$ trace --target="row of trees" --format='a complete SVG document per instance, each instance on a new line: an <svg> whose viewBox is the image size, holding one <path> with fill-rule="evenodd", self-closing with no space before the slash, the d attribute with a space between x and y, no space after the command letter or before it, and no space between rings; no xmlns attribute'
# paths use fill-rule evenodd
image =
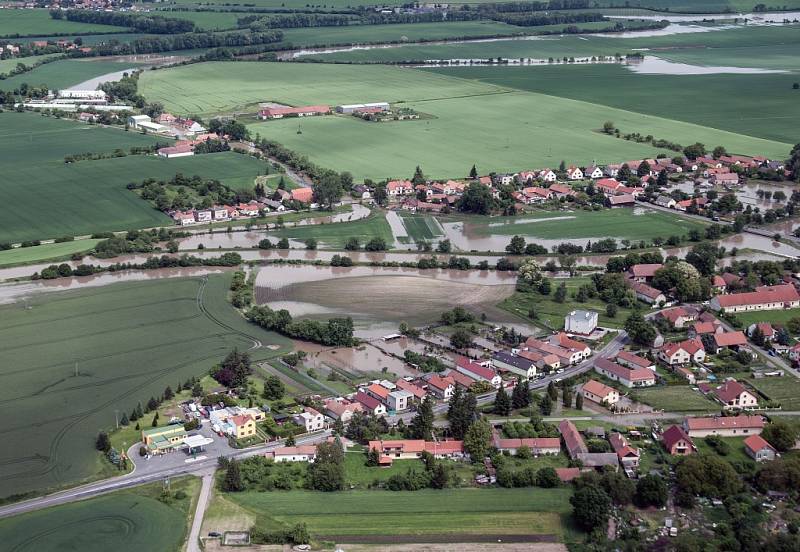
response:
<svg viewBox="0 0 800 552"><path fill-rule="evenodd" d="M356 342L353 336L353 322L350 317L342 318L332 318L324 322L310 319L293 320L289 312L284 309L275 311L266 306L253 306L246 314L247 319L267 330L274 331L293 338L301 339L330 346L353 346Z"/></svg>
<svg viewBox="0 0 800 552"><path fill-rule="evenodd" d="M167 18L159 15L111 11L73 10L50 10L50 17L57 20L65 19L74 22L89 23L131 28L143 33L160 34L173 34L194 32L195 28L195 23L187 19Z"/></svg>

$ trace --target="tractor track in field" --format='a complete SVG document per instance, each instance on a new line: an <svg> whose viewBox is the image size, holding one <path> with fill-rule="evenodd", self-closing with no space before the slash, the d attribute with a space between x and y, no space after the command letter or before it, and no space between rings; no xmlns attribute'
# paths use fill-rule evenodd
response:
<svg viewBox="0 0 800 552"><path fill-rule="evenodd" d="M203 303L203 298L208 279L206 276L201 279L201 285L197 295L197 305L201 312L213 323L233 333L246 338L253 342L253 346L250 350L260 349L264 344L259 339L243 331L237 329L223 322L210 313Z"/></svg>

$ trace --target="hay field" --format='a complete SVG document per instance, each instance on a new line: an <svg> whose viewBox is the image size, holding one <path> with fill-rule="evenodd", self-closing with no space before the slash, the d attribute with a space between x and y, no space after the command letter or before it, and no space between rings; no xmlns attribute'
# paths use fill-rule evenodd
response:
<svg viewBox="0 0 800 552"><path fill-rule="evenodd" d="M124 31L128 28L99 24L67 21L66 19L58 20L51 18L47 9L3 9L0 15L0 36L23 36L36 35L40 36L59 33L80 33Z"/></svg>

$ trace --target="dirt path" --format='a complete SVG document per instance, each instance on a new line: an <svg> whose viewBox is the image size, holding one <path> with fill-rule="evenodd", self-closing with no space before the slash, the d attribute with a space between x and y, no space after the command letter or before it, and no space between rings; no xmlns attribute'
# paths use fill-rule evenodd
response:
<svg viewBox="0 0 800 552"><path fill-rule="evenodd" d="M214 481L214 469L203 474L202 479L202 485L191 527L186 548L187 552L201 552L199 541L204 514L207 507L210 494Z"/></svg>

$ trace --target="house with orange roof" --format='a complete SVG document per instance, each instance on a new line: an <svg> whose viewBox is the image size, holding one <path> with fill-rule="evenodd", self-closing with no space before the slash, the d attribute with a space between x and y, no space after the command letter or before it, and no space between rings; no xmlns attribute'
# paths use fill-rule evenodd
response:
<svg viewBox="0 0 800 552"><path fill-rule="evenodd" d="M311 204L313 201L313 189L309 187L302 187L291 190L291 199L298 202L307 204Z"/></svg>
<svg viewBox="0 0 800 552"><path fill-rule="evenodd" d="M581 392L585 398L598 404L611 405L616 404L619 400L619 391L596 380L590 379L584 384L583 384Z"/></svg>
<svg viewBox="0 0 800 552"><path fill-rule="evenodd" d="M651 281L655 275L656 271L662 268L664 264L658 263L653 263L645 264L639 263L641 264L635 264L630 266L626 273L629 278L635 282L646 283Z"/></svg>
<svg viewBox="0 0 800 552"><path fill-rule="evenodd" d="M793 284L778 284L780 285L756 287L755 291L716 296L711 299L710 306L713 310L731 313L760 310L776 310L800 307L800 295Z"/></svg>
<svg viewBox="0 0 800 552"><path fill-rule="evenodd" d="M659 290L647 284L634 281L630 281L630 286L636 296L637 299L651 305L655 304L660 305L666 303L667 299L665 294Z"/></svg>
<svg viewBox="0 0 800 552"><path fill-rule="evenodd" d="M678 306L662 310L658 314L658 316L668 321L673 328L678 329L682 329L689 323L696 320L696 311L691 311L682 306Z"/></svg>
<svg viewBox="0 0 800 552"><path fill-rule="evenodd" d="M621 351L617 353L615 361L618 363L629 368L642 368L654 371L656 370L655 364L650 360L629 351Z"/></svg>
<svg viewBox="0 0 800 552"><path fill-rule="evenodd" d="M692 363L699 363L705 360L705 350L702 343L699 338L695 338L677 342L672 342L664 344L658 351L657 356L660 361L669 366L680 366Z"/></svg>
<svg viewBox="0 0 800 552"><path fill-rule="evenodd" d="M745 388L742 384L734 380L729 380L722 385L716 388L713 392L716 399L722 404L724 409L748 409L757 408L758 404L758 400L756 396Z"/></svg>
<svg viewBox="0 0 800 552"><path fill-rule="evenodd" d="M272 459L276 462L313 462L316 457L317 449L316 445L299 445L301 446L283 447L279 447L271 451L265 453L265 456Z"/></svg>
<svg viewBox="0 0 800 552"><path fill-rule="evenodd" d="M420 386L406 380L400 377L395 383L398 389L407 391L413 395L415 401L419 401L423 400L427 394L427 391Z"/></svg>
<svg viewBox="0 0 800 552"><path fill-rule="evenodd" d="M687 417L684 421L684 427L690 436L695 437L706 437L712 435L716 435L724 437L735 437L746 435L760 434L764 428L765 422L764 417L757 415L752 415L740 414L735 416L697 417Z"/></svg>
<svg viewBox="0 0 800 552"><path fill-rule="evenodd" d="M752 435L743 440L743 442L746 453L757 462L770 461L775 460L777 452L775 448L767 442L764 438L759 435Z"/></svg>
<svg viewBox="0 0 800 552"><path fill-rule="evenodd" d="M591 349L587 344L572 338L564 332L560 332L550 337L550 343L553 345L559 346L571 352L576 352L580 354L583 360L591 356Z"/></svg>
<svg viewBox="0 0 800 552"><path fill-rule="evenodd" d="M608 439L611 444L612 448L619 458L620 463L625 470L636 470L639 466L640 454L639 450L631 446L623 435L617 432L610 432Z"/></svg>
<svg viewBox="0 0 800 552"><path fill-rule="evenodd" d="M637 387L646 387L655 385L656 381L655 372L645 368L635 368L631 369L604 358L597 358L594 362L594 368L596 372L614 381L617 381L623 385L630 388Z"/></svg>
<svg viewBox="0 0 800 552"><path fill-rule="evenodd" d="M576 459L582 454L588 453L588 449L582 437L575 426L571 421L565 419L558 423L558 429L564 442L568 454L571 459Z"/></svg>
<svg viewBox="0 0 800 552"><path fill-rule="evenodd" d="M228 422L233 426L235 439L241 439L253 436L256 434L256 422L250 415L236 415L229 417Z"/></svg>
<svg viewBox="0 0 800 552"><path fill-rule="evenodd" d="M768 322L758 322L750 325L747 330L747 333L750 338L752 338L757 329L760 331L765 341L771 341L777 338L777 330Z"/></svg>
<svg viewBox="0 0 800 552"><path fill-rule="evenodd" d="M437 398L449 401L452 396L455 389L455 383L452 377L444 377L434 374L430 374L425 378L428 392L432 393Z"/></svg>
<svg viewBox="0 0 800 552"><path fill-rule="evenodd" d="M502 382L500 375L492 367L490 362L487 366L462 356L459 356L456 360L456 371L467 376L477 381L484 381L498 389Z"/></svg>
<svg viewBox="0 0 800 552"><path fill-rule="evenodd" d="M733 332L728 332L714 333L712 337L715 348L715 353L718 353L725 349L731 349L737 351L747 346L747 339L742 331L735 331Z"/></svg>
<svg viewBox="0 0 800 552"><path fill-rule="evenodd" d="M662 443L669 454L675 456L684 456L692 454L696 449L694 444L691 438L681 426L673 425L663 432L661 436Z"/></svg>
<svg viewBox="0 0 800 552"><path fill-rule="evenodd" d="M355 413L363 411L363 406L357 402L351 402L344 399L330 399L325 402L325 411L328 416L335 420L340 420L344 423L348 423Z"/></svg>

